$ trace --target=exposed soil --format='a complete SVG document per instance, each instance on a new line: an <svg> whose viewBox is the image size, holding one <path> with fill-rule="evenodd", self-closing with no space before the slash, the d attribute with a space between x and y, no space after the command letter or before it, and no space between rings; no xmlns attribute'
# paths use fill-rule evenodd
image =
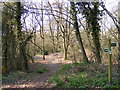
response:
<svg viewBox="0 0 120 90"><path fill-rule="evenodd" d="M51 88L56 85L52 84L49 84L48 81L51 76L62 64L69 64L73 62L68 60L63 60L63 58L62 53L55 53L53 54L48 55L44 56L46 57L46 60L43 60L41 55L38 55L34 56L35 62L36 63L30 63L29 66L29 72L30 72L32 72L32 75L28 78L25 79L27 80L22 80L22 78L19 78L19 80L10 82L8 83L4 83L2 86L2 88L35 88L33 87L38 88ZM36 70L40 68L41 67L43 67L49 70L41 74L36 72ZM26 73L26 77L27 76L29 76L29 73L28 74L28 75Z"/></svg>

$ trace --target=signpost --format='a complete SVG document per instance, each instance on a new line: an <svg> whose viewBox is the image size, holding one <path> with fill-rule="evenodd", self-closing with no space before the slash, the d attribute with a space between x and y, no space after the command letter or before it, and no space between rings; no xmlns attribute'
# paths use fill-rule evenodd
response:
<svg viewBox="0 0 120 90"><path fill-rule="evenodd" d="M108 81L110 85L112 82L112 55L111 48L112 44L111 43L111 39L109 39L108 52L109 50L108 57Z"/></svg>
<svg viewBox="0 0 120 90"><path fill-rule="evenodd" d="M108 48L104 49L105 50L103 51L108 53L108 81L110 85L112 82L112 48L110 47L115 47L116 45L115 41L114 43L111 43L111 39L109 39L109 41Z"/></svg>
<svg viewBox="0 0 120 90"><path fill-rule="evenodd" d="M111 46L114 47L116 46L116 43L111 43Z"/></svg>
<svg viewBox="0 0 120 90"><path fill-rule="evenodd" d="M108 52L108 51L107 47L105 50L104 48L104 52Z"/></svg>

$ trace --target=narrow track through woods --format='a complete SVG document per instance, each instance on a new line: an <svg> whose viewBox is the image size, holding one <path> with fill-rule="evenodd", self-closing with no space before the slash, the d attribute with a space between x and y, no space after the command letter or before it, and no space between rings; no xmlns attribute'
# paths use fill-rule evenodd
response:
<svg viewBox="0 0 120 90"><path fill-rule="evenodd" d="M2 85L3 88L34 88L32 87L39 88L51 88L55 85L54 84L50 84L49 85L48 80L59 67L63 64L69 64L73 62L67 60L63 60L62 58L62 54L60 53L53 53L55 54L46 55L46 60L42 60L41 55L38 55L34 56L35 62L36 63L32 63L29 65L30 71L31 72L35 72L42 64L42 67L47 68L45 69L49 70L41 74L40 73L36 73L32 74L32 75L28 80L24 81L24 82L20 79L13 83L9 83L5 84Z"/></svg>

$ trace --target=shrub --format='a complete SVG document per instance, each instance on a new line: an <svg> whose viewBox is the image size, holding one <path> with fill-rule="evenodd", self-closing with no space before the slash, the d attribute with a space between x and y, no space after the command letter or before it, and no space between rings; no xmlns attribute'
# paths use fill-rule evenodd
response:
<svg viewBox="0 0 120 90"><path fill-rule="evenodd" d="M44 52L44 55L49 55L48 51L46 49Z"/></svg>

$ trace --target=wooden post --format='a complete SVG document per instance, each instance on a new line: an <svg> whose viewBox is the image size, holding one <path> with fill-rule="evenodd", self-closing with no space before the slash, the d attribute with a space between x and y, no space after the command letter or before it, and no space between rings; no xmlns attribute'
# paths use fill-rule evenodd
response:
<svg viewBox="0 0 120 90"><path fill-rule="evenodd" d="M108 50L109 51L108 54L108 81L110 85L112 82L112 58L111 45L111 39L109 39L109 43Z"/></svg>

